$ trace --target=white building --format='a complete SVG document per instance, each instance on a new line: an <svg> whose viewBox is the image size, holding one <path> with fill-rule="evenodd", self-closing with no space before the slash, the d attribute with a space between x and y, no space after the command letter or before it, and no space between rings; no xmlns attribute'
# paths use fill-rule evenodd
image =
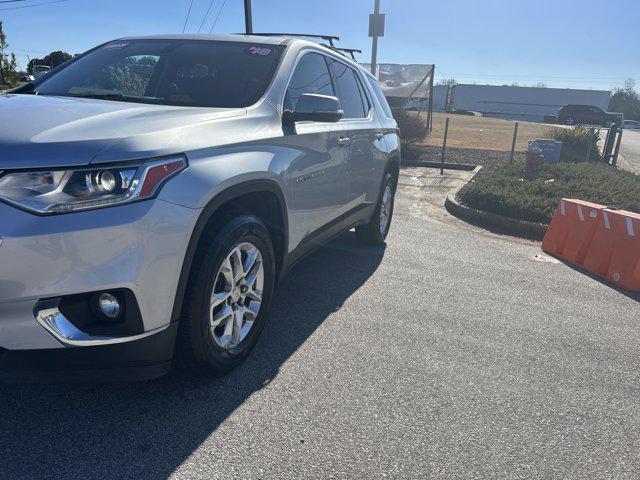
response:
<svg viewBox="0 0 640 480"><path fill-rule="evenodd" d="M544 116L555 116L560 107L567 104L593 105L607 111L611 94L611 91L528 87L499 86L485 85L466 85L462 84L453 87L450 109L481 112L488 117L492 117L526 121L544 121Z"/></svg>
<svg viewBox="0 0 640 480"><path fill-rule="evenodd" d="M447 99L449 88L451 88L446 85L434 85L433 90L433 111L440 112L445 112L447 105Z"/></svg>

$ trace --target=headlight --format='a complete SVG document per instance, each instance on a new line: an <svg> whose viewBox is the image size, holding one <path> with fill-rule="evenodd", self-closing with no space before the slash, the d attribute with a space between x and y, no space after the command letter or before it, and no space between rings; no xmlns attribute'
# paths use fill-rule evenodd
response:
<svg viewBox="0 0 640 480"><path fill-rule="evenodd" d="M187 167L187 161L182 155L133 164L78 168L61 170L55 169L38 171L8 172L0 175L0 200L39 214L48 214L63 213L122 204L153 197L167 180Z"/></svg>

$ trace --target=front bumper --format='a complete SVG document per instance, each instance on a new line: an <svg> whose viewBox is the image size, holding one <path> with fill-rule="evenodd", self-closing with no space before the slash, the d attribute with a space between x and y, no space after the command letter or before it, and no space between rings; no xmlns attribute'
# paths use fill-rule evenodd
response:
<svg viewBox="0 0 640 480"><path fill-rule="evenodd" d="M171 366L178 323L174 322L160 332L140 339L122 343L95 346L34 350L8 350L0 348L0 382L68 382L140 381L159 377L167 373Z"/></svg>
<svg viewBox="0 0 640 480"><path fill-rule="evenodd" d="M181 270L191 233L200 211L156 199L128 205L53 216L36 216L0 202L0 352L2 356L16 358L15 351L94 349L107 344L146 341L144 337L153 338L171 325L173 306ZM78 343L70 342L50 329L36 318L36 307L44 299L54 299L66 296L113 289L128 289L136 298L142 320L142 331L122 341Z"/></svg>

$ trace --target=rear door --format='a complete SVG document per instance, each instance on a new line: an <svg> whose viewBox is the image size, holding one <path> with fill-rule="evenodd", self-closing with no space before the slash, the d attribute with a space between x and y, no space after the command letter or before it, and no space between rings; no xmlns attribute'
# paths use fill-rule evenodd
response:
<svg viewBox="0 0 640 480"><path fill-rule="evenodd" d="M588 106L580 106L578 112L579 112L578 117L578 123L583 124L589 124L594 122L594 114Z"/></svg>
<svg viewBox="0 0 640 480"><path fill-rule="evenodd" d="M308 239L318 238L347 210L347 161L349 150L345 142L341 140L343 127L339 123L311 122L298 122L295 126L295 132L289 132L287 139L291 154L290 177L292 193L292 205L290 222L291 248ZM307 93L335 96L335 93L327 62L327 57L317 52L307 51L299 58L286 91L284 102L284 110L294 110L300 95Z"/></svg>
<svg viewBox="0 0 640 480"><path fill-rule="evenodd" d="M372 105L358 72L344 62L331 58L329 62L336 94L340 101L344 112L344 117L340 122L342 139L348 146L348 165L347 169L348 209L352 210L376 200L369 195L370 187L374 181L374 155L376 135L380 135L381 128L372 111Z"/></svg>
<svg viewBox="0 0 640 480"><path fill-rule="evenodd" d="M593 106L591 107L587 107L589 108L590 116L589 123L594 124L599 124L606 123L606 116L605 112L598 108Z"/></svg>

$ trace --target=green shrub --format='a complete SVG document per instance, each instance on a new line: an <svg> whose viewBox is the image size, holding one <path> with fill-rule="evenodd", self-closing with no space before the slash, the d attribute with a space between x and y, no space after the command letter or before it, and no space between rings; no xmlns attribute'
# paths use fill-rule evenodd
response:
<svg viewBox="0 0 640 480"><path fill-rule="evenodd" d="M549 223L561 198L575 198L606 205L610 207L640 212L640 175L617 169L603 163L569 163L554 165L544 165L532 181L523 181L524 165L520 163L502 167L491 173L478 177L464 187L459 194L460 200L466 205L480 210L529 221L543 223Z"/></svg>
<svg viewBox="0 0 640 480"><path fill-rule="evenodd" d="M401 140L403 145L411 145L423 139L427 135L428 131L426 122L419 118L416 112L411 112L400 108L393 111L393 115L401 131Z"/></svg>
<svg viewBox="0 0 640 480"><path fill-rule="evenodd" d="M587 155L591 161L600 161L602 160L597 147L599 136L598 131L592 127L579 126L574 128L555 128L550 130L546 133L547 137L562 142L562 147L560 160L563 162L570 162L575 163L587 161Z"/></svg>

